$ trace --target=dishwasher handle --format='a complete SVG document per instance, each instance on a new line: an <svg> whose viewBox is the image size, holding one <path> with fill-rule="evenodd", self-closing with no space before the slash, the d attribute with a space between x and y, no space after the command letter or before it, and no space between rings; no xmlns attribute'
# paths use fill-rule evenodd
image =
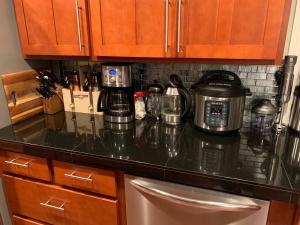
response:
<svg viewBox="0 0 300 225"><path fill-rule="evenodd" d="M253 202L249 204L217 201L213 200L215 197L214 195L208 196L210 200L205 200L195 199L188 196L174 194L167 191L165 186L161 185L161 189L157 183L150 184L152 183L147 180L145 183L144 179L135 179L130 182L133 187L134 187L139 191L158 198L163 199L172 203L179 205L190 206L190 207L206 209L220 211L230 211L234 212L249 211L256 211L261 209L261 207Z"/></svg>

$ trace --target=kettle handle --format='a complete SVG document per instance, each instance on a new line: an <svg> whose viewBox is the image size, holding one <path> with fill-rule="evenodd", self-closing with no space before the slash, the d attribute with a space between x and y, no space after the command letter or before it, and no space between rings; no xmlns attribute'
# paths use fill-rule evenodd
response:
<svg viewBox="0 0 300 225"><path fill-rule="evenodd" d="M108 90L105 89L101 90L98 100L97 109L98 112L102 112L106 110L107 110L107 91Z"/></svg>
<svg viewBox="0 0 300 225"><path fill-rule="evenodd" d="M146 96L145 99L145 110L147 114L150 114L150 109L149 111L148 106L149 96Z"/></svg>
<svg viewBox="0 0 300 225"><path fill-rule="evenodd" d="M186 117L189 113L191 108L192 102L192 98L190 94L187 89L183 88L178 88L178 91L181 96L183 96L184 100L185 100L185 104L184 111L182 114L181 118L182 118Z"/></svg>

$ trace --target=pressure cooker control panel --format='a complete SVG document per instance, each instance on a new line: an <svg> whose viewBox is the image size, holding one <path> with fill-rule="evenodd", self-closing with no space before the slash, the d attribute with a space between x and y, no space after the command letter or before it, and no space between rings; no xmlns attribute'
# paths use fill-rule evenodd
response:
<svg viewBox="0 0 300 225"><path fill-rule="evenodd" d="M220 101L206 101L205 106L205 122L208 126L215 127L224 127L228 126L229 105L229 103L228 102Z"/></svg>

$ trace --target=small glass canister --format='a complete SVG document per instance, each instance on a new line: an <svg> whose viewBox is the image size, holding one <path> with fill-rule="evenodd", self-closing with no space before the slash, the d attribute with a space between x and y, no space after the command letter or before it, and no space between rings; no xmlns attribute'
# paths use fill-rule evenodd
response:
<svg viewBox="0 0 300 225"><path fill-rule="evenodd" d="M157 119L158 120L160 119L161 109L161 100L163 91L163 87L159 84L156 82L153 84L148 86L147 91L148 96L146 99L146 110L149 115Z"/></svg>
<svg viewBox="0 0 300 225"><path fill-rule="evenodd" d="M251 126L254 131L254 132L258 132L261 134L269 134L271 131L273 126L277 111L277 108L272 104L270 100L264 99L263 99L253 106L251 116Z"/></svg>

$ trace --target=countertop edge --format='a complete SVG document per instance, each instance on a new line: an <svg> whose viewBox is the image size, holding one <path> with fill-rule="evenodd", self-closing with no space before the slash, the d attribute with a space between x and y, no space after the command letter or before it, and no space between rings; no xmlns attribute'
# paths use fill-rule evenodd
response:
<svg viewBox="0 0 300 225"><path fill-rule="evenodd" d="M295 204L298 204L298 198L296 197L298 193L292 189L287 189L245 181L237 179L197 173L174 169L161 166L142 163L126 160L110 158L75 152L71 150L47 147L38 145L27 144L0 139L0 151L9 151L42 157L52 160L56 160L79 164L99 168L123 171L125 173L137 176L139 176L187 185L235 194L262 199L267 200L277 200ZM255 195L250 194L255 188Z"/></svg>

